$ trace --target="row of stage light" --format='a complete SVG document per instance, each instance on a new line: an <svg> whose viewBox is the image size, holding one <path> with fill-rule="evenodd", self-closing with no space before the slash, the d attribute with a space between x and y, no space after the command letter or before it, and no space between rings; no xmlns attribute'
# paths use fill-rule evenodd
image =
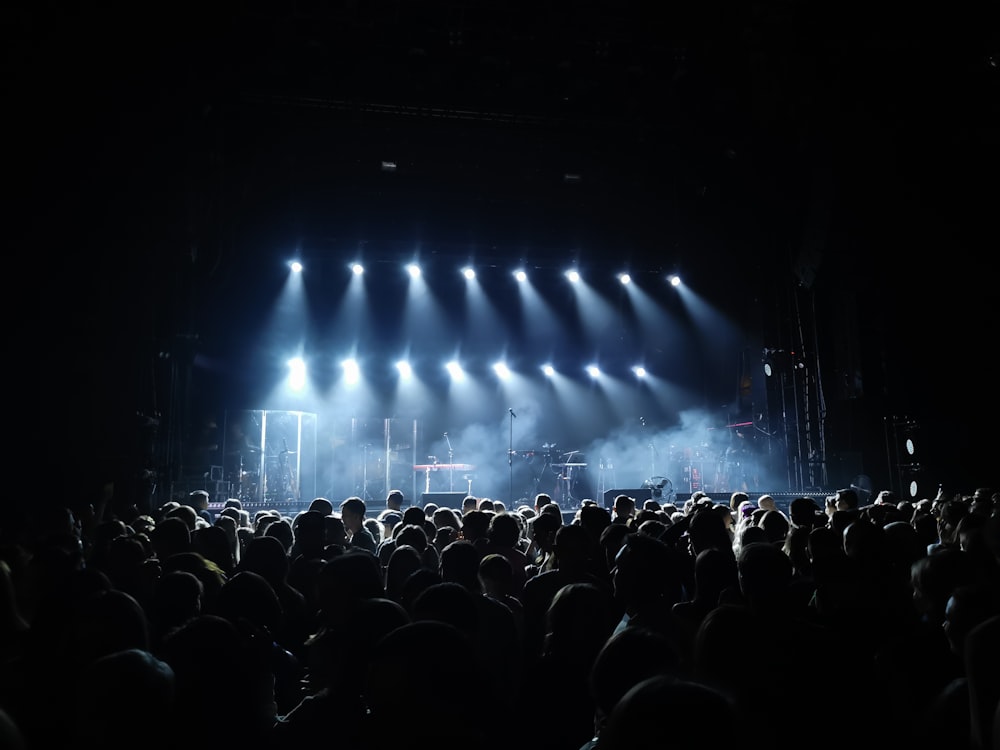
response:
<svg viewBox="0 0 1000 750"><path fill-rule="evenodd" d="M422 267L416 263L405 264L405 270L412 279L419 279L422 275ZM579 283L582 279L580 272L575 267L564 271L564 276L572 283ZM471 266L462 266L459 271L469 282L477 278L477 271ZM528 281L528 272L522 268L517 268L511 272L513 277L520 283ZM619 282L626 287L633 281L631 274L623 271L615 275ZM355 262L349 265L350 270L356 277L365 274L365 267L360 263ZM299 261L290 261L289 266L293 272L300 273L305 270L303 264ZM678 274L669 274L665 279L673 286L677 286L682 282Z"/></svg>
<svg viewBox="0 0 1000 750"><path fill-rule="evenodd" d="M316 363L299 356L287 360L288 368L285 384L295 391L302 391L311 379L310 372L316 369L317 382L330 383L331 369L341 372L335 379L342 386L350 387L362 382L386 384L388 380L395 380L400 386L411 380L427 385L449 381L454 384L466 381L483 384L492 379L499 384L518 378L569 381L589 380L597 385L630 382L638 384L648 378L646 363L634 360L631 365L617 357L615 366L606 371L599 362L577 363L567 367L543 360L536 364L522 363L516 368L503 360L488 364L461 362L457 359L415 363L404 359L394 363L383 361L375 365L375 370L364 373L369 367L353 356L331 362L328 357L322 355ZM414 282L422 282L425 268L414 261L394 264L396 272ZM529 272L541 271L545 275L546 269L540 266L527 267L518 265L508 271L518 284L529 284ZM623 287L635 286L636 278L627 272L602 274L601 278L615 281ZM580 269L571 266L561 273L571 285L587 284ZM478 281L477 269L457 262L451 267L462 274L468 284ZM366 274L366 268L356 260L344 264L345 271L357 278ZM287 264L295 277L305 276L306 268L300 260L292 260ZM664 283L681 288L681 279L675 274L660 277ZM388 261L379 260L376 277L386 277ZM498 266L487 263L481 269L495 279ZM440 269L440 259L434 259L432 263L437 273ZM641 271L643 278L649 280L651 272ZM641 297L644 290L636 288Z"/></svg>
<svg viewBox="0 0 1000 750"><path fill-rule="evenodd" d="M289 383L296 391L306 386L308 366L303 358L294 358L288 361L289 371ZM354 385L360 382L362 375L360 363L356 359L348 358L340 363L345 385ZM448 372L453 382L461 382L467 378L467 372L457 360L450 360L443 365L443 369ZM394 364L401 381L408 381L414 377L413 367L409 361L401 360ZM510 381L515 375L504 362L497 362L492 365L492 369L499 381ZM604 374L598 365L592 363L583 369L592 380L599 380ZM538 368L548 379L557 376L557 371L553 365L546 363ZM635 365L629 369L637 379L644 379L649 374L643 365Z"/></svg>

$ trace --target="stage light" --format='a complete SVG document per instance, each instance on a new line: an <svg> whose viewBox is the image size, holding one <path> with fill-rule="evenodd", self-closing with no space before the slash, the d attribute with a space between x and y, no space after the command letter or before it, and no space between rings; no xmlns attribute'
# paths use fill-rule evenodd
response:
<svg viewBox="0 0 1000 750"><path fill-rule="evenodd" d="M356 276L362 275L364 271L363 266L359 263L354 263L351 267L352 273Z"/></svg>
<svg viewBox="0 0 1000 750"><path fill-rule="evenodd" d="M770 377L774 374L778 358L774 355L781 355L782 358L785 353L784 349L767 347L763 349L762 359L764 372L767 377Z"/></svg>
<svg viewBox="0 0 1000 750"><path fill-rule="evenodd" d="M601 372L598 366L594 365L590 365L585 369L592 378L596 378L600 376Z"/></svg>
<svg viewBox="0 0 1000 750"><path fill-rule="evenodd" d="M399 373L401 378L405 380L412 378L412 368L409 362L401 360L396 363L396 368Z"/></svg>
<svg viewBox="0 0 1000 750"><path fill-rule="evenodd" d="M305 387L306 379L306 366L304 360L298 356L288 361L289 372L288 383L289 387L295 391L300 391Z"/></svg>
<svg viewBox="0 0 1000 750"><path fill-rule="evenodd" d="M546 364L541 367L544 374L548 377L554 376L555 372L554 367L550 364Z"/></svg>
<svg viewBox="0 0 1000 750"><path fill-rule="evenodd" d="M517 281L521 283L525 282L527 278L527 275L525 271L519 269L514 272L514 276Z"/></svg>
<svg viewBox="0 0 1000 750"><path fill-rule="evenodd" d="M454 360L447 363L446 368L454 381L460 381L464 379L464 373L460 365L457 361Z"/></svg>
<svg viewBox="0 0 1000 750"><path fill-rule="evenodd" d="M290 261L289 266L294 273L300 273L303 269L302 264L298 261Z"/></svg>
<svg viewBox="0 0 1000 750"><path fill-rule="evenodd" d="M566 278L572 283L577 283L580 281L580 277L579 273L575 270L570 270L565 272Z"/></svg>
<svg viewBox="0 0 1000 750"><path fill-rule="evenodd" d="M406 265L406 269L409 274L411 278L415 279L421 277L421 270L419 266L414 263Z"/></svg>
<svg viewBox="0 0 1000 750"><path fill-rule="evenodd" d="M626 285L630 284L631 280L630 274L623 273L618 275L619 280L622 285Z"/></svg>
<svg viewBox="0 0 1000 750"><path fill-rule="evenodd" d="M646 369L642 366L636 366L632 368L635 375L640 378L644 378L647 374Z"/></svg>
<svg viewBox="0 0 1000 750"><path fill-rule="evenodd" d="M471 280L475 279L476 275L475 271L470 267L465 267L462 272L466 279L471 281Z"/></svg>
<svg viewBox="0 0 1000 750"><path fill-rule="evenodd" d="M341 363L344 373L345 384L346 383L350 385L358 382L360 378L360 369L356 359L350 358L345 360Z"/></svg>
<svg viewBox="0 0 1000 750"><path fill-rule="evenodd" d="M918 450L920 425L915 419L908 417L895 417L893 423L893 429L895 436L897 463L901 486L906 488L911 499L917 499L919 493L925 490L921 481L921 475L923 468Z"/></svg>
<svg viewBox="0 0 1000 750"><path fill-rule="evenodd" d="M680 277L674 273L667 277L669 282L672 286L676 287L680 285L681 281Z"/></svg>
<svg viewBox="0 0 1000 750"><path fill-rule="evenodd" d="M511 376L511 372L507 366L504 362L498 362L493 365L494 371L501 380L508 380Z"/></svg>

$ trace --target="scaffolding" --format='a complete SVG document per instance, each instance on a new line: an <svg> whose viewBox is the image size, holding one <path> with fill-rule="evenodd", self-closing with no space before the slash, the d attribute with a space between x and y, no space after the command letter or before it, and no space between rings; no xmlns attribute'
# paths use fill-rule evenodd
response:
<svg viewBox="0 0 1000 750"><path fill-rule="evenodd" d="M788 491L806 493L824 491L828 484L826 433L826 405L822 376L814 296L811 290L797 287L791 289L786 326L778 334L777 346L764 347L763 357L768 383L767 392L769 427L779 426L771 434L779 437L784 453L784 468Z"/></svg>

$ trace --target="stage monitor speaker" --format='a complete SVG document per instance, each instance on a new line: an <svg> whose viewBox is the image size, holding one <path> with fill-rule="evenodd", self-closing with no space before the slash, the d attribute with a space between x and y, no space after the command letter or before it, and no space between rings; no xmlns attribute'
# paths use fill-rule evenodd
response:
<svg viewBox="0 0 1000 750"><path fill-rule="evenodd" d="M636 488L634 489L617 489L607 490L604 494L604 504L607 509L613 508L615 497L621 494L626 495L635 499L637 509L641 509L644 501L652 497L653 488Z"/></svg>
<svg viewBox="0 0 1000 750"><path fill-rule="evenodd" d="M421 506L425 508L428 503L433 503L440 507L446 507L458 510L462 510L462 504L467 493L463 492L424 492L421 496Z"/></svg>

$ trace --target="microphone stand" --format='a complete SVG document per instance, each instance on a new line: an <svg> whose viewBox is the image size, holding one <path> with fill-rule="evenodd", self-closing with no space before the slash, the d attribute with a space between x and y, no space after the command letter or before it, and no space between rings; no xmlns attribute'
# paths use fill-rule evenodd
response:
<svg viewBox="0 0 1000 750"><path fill-rule="evenodd" d="M650 478L656 476L656 458L657 454L656 451L655 442L652 438L648 444L650 451ZM644 435L648 435L646 428L646 422L644 418L640 416L640 422Z"/></svg>
<svg viewBox="0 0 1000 750"><path fill-rule="evenodd" d="M447 431L443 435L448 446L448 452L449 458L448 462L449 470L449 491L453 491L453 478L454 472L453 451Z"/></svg>
<svg viewBox="0 0 1000 750"><path fill-rule="evenodd" d="M508 409L509 413L509 442L508 457L509 479L509 496L508 507L513 509L513 476L512 459L514 454L513 449L513 422L515 415L512 409Z"/></svg>

